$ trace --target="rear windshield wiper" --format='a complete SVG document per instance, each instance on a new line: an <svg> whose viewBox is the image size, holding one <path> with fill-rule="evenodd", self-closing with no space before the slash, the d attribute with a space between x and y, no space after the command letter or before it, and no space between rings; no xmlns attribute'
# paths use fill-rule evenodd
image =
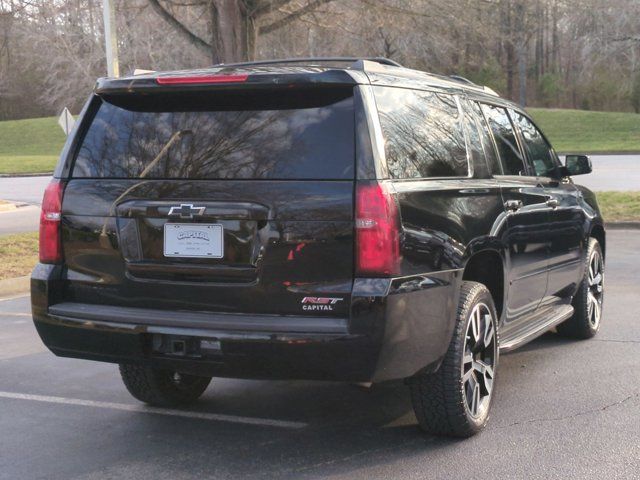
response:
<svg viewBox="0 0 640 480"><path fill-rule="evenodd" d="M187 130L180 130L173 134L171 138L167 142L160 151L148 165L144 169L140 174L140 178L144 178L155 166L171 147L175 143L187 135L192 135L194 131L186 129ZM109 242L107 232L107 219L110 217L115 216L115 211L120 200L130 193L130 191L139 186L139 183L136 183L128 188L113 201L109 210L109 217L106 218L101 230L99 242L106 247Z"/></svg>
<svg viewBox="0 0 640 480"><path fill-rule="evenodd" d="M180 140L185 136L189 135L193 135L193 131L188 129L184 130L180 130L173 134L171 138L167 142L160 151L148 165L144 169L139 176L140 178L144 178L156 165L159 161L173 145L175 143Z"/></svg>

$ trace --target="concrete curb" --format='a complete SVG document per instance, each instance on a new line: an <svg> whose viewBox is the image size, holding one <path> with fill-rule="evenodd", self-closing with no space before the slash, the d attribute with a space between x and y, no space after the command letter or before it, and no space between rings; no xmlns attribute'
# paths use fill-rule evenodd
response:
<svg viewBox="0 0 640 480"><path fill-rule="evenodd" d="M632 229L640 229L640 222L634 221L623 221L621 222L613 222L605 223L605 228L613 230Z"/></svg>
<svg viewBox="0 0 640 480"><path fill-rule="evenodd" d="M26 173L4 174L0 174L0 178L26 177L37 177L52 176L54 172L42 172L40 173Z"/></svg>
<svg viewBox="0 0 640 480"><path fill-rule="evenodd" d="M10 297L19 294L28 293L30 289L30 275L25 276L0 280L0 298L6 297Z"/></svg>
<svg viewBox="0 0 640 480"><path fill-rule="evenodd" d="M29 203L3 200L8 203L0 204L0 213L7 212L13 212L19 209L26 207L30 207L34 206L39 208L42 206L39 204L33 204Z"/></svg>

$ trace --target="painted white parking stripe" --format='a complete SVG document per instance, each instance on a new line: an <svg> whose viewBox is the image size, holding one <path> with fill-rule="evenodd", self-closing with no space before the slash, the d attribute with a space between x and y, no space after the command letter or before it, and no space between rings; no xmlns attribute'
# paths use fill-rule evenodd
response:
<svg viewBox="0 0 640 480"><path fill-rule="evenodd" d="M31 295L28 293L24 294L20 294L20 295L6 297L0 298L0 302L8 301L23 298L28 297Z"/></svg>
<svg viewBox="0 0 640 480"><path fill-rule="evenodd" d="M236 423L292 429L298 429L306 427L307 423L299 422L278 420L200 412L186 411L138 405L95 401L72 398L28 394L0 391L0 398L4 398L20 400L26 400L56 404L90 407L124 411L142 413L149 413L170 416Z"/></svg>

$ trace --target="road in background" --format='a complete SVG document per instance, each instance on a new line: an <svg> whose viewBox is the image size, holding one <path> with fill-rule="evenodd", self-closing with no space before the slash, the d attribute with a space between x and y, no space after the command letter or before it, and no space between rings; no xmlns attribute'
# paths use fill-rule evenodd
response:
<svg viewBox="0 0 640 480"><path fill-rule="evenodd" d="M591 175L577 176L574 181L596 191L617 190L623 191L628 190L640 190L640 155L592 155L594 171ZM50 177L0 177L0 199L23 203L40 205L44 189L50 181Z"/></svg>
<svg viewBox="0 0 640 480"><path fill-rule="evenodd" d="M594 191L636 191L640 190L640 155L591 155L593 166L593 173L588 175L577 176L572 179L577 184L583 185ZM563 161L565 157L561 157Z"/></svg>
<svg viewBox="0 0 640 480"><path fill-rule="evenodd" d="M10 234L25 233L36 231L39 227L40 207L36 205L30 205L17 208L16 210L5 212L0 212L0 235Z"/></svg>
<svg viewBox="0 0 640 480"><path fill-rule="evenodd" d="M640 388L638 370L640 363L640 335L638 283L640 231L612 231L608 234L605 308L601 332L591 341L571 341L549 333L515 352L501 356L492 415L486 432L467 440L445 439L422 435L417 428L406 387L400 382L374 386L369 390L346 384L322 382L254 381L215 379L201 400L186 410L153 411L130 398L121 382L115 365L55 357L43 348L30 320L28 297L0 303L0 478L94 479L105 478L147 479L256 478L410 479L491 478L581 479L585 478L640 479Z"/></svg>
<svg viewBox="0 0 640 480"><path fill-rule="evenodd" d="M18 209L8 212L0 212L0 235L15 233L35 232L38 228L40 220L40 206L45 187L51 181L51 177L0 177L0 200L6 200L16 203L20 205Z"/></svg>
<svg viewBox="0 0 640 480"><path fill-rule="evenodd" d="M0 199L14 202L20 205L16 210L9 212L0 212L0 235L37 231L39 225L40 207L44 191L51 178L47 176L37 176L35 177L0 177Z"/></svg>
<svg viewBox="0 0 640 480"><path fill-rule="evenodd" d="M575 182L596 191L617 190L640 190L640 155L592 155L594 171L591 175L578 176L574 178ZM50 177L0 177L0 199L32 205L40 205L44 189L50 180ZM11 233L18 233L38 230L39 212L37 208L21 208L10 214L0 214L0 234Z"/></svg>
<svg viewBox="0 0 640 480"><path fill-rule="evenodd" d="M0 177L0 199L18 203L37 205L41 204L44 191L51 178L48 176L35 176L33 177Z"/></svg>

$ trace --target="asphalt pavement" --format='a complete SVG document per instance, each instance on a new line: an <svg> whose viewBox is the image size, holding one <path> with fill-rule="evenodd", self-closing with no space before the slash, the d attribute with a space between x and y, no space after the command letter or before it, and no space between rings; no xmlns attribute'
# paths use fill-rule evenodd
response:
<svg viewBox="0 0 640 480"><path fill-rule="evenodd" d="M50 176L29 176L27 177L0 177L0 199L23 204L37 205L41 204L44 191L51 178Z"/></svg>
<svg viewBox="0 0 640 480"><path fill-rule="evenodd" d="M591 174L573 177L574 182L585 186L594 191L636 191L640 190L640 155L591 155L593 170Z"/></svg>
<svg viewBox="0 0 640 480"><path fill-rule="evenodd" d="M0 212L0 235L32 232L38 230L39 226L40 206L36 205L29 205L27 206L22 206L14 210L5 212Z"/></svg>
<svg viewBox="0 0 640 480"><path fill-rule="evenodd" d="M6 234L21 233L29 232L38 230L40 211L40 207L44 190L52 177L44 176L36 176L34 177L0 177L0 199L16 203L20 207L15 210L8 212L0 212L0 235Z"/></svg>
<svg viewBox="0 0 640 480"><path fill-rule="evenodd" d="M640 231L610 231L608 235L605 311L599 336L589 341L571 341L549 333L517 351L501 356L497 379L497 392L488 429L469 440L452 440L423 435L417 428L406 387L399 382L365 389L348 384L313 382L276 382L215 379L199 403L182 410L147 409L128 395L114 365L55 357L43 348L31 323L28 298L0 300L0 479L176 479L231 478L438 479L442 478L639 479L640 475L640 327L638 320L640 268Z"/></svg>

